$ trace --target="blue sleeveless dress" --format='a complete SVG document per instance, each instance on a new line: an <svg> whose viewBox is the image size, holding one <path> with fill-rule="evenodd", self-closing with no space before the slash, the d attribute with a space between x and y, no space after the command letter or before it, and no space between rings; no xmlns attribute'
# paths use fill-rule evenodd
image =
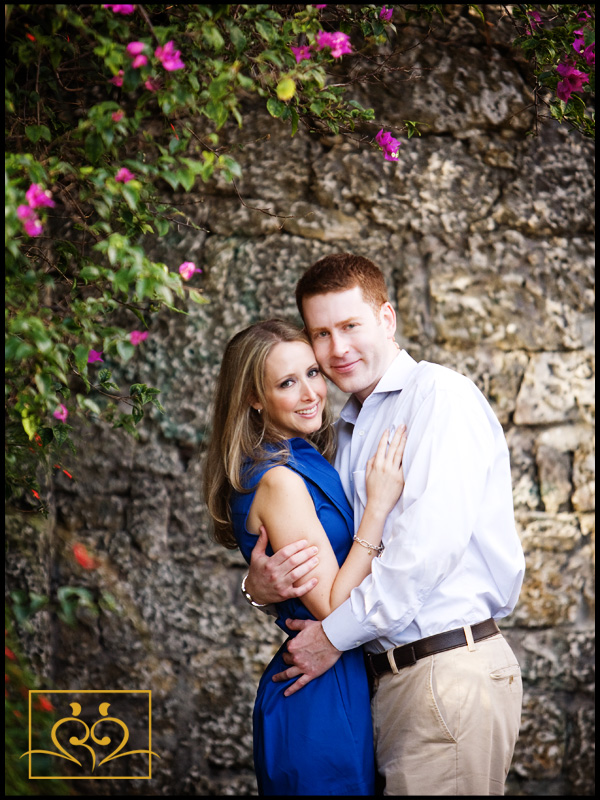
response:
<svg viewBox="0 0 600 800"><path fill-rule="evenodd" d="M279 796L318 795L373 795L375 790L375 762L368 682L361 647L344 652L332 668L289 697L284 697L283 692L295 679L280 683L272 682L272 676L288 668L282 657L286 647L285 642L266 669L259 683L253 717L254 741L254 758L259 794ZM300 438L288 439L291 455L286 466L301 475L312 498L320 521L328 535L339 565L343 563L352 545L353 515L336 471L311 444ZM234 530L240 549L247 563L258 538L246 529L248 514L261 476L276 464L266 462L247 476L248 494L232 493L231 507ZM277 604L277 625L291 637L298 633L285 628L286 618L315 619L299 598Z"/></svg>

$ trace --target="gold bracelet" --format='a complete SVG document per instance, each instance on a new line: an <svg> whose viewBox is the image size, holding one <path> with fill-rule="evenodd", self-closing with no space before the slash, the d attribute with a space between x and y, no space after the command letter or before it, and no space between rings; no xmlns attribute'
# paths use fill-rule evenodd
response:
<svg viewBox="0 0 600 800"><path fill-rule="evenodd" d="M362 546L368 549L368 555L370 555L372 550L377 550L377 557L380 557L384 549L385 549L383 544L375 545L371 544L355 535L354 534L353 540L358 543Z"/></svg>

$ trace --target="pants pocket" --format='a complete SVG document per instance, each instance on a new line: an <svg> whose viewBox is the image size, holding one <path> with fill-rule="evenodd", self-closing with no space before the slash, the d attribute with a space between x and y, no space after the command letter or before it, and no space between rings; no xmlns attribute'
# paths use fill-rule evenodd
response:
<svg viewBox="0 0 600 800"><path fill-rule="evenodd" d="M429 676L429 690L431 706L434 715L440 732L442 741L453 743L457 743L459 706L458 708L459 699L456 693L456 687L447 684L441 685L435 676L435 659L432 657Z"/></svg>
<svg viewBox="0 0 600 800"><path fill-rule="evenodd" d="M501 689L512 692L522 692L522 687L521 670L519 664L513 664L494 670L490 673L490 677L496 686Z"/></svg>

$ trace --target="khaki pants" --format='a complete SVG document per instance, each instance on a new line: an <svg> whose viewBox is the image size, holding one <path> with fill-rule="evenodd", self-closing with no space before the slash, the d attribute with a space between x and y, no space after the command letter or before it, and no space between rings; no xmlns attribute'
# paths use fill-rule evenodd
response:
<svg viewBox="0 0 600 800"><path fill-rule="evenodd" d="M402 796L435 795L503 795L505 781L518 735L522 702L522 683L517 659L502 634L480 642L424 658L394 674L390 672L376 680L372 708L378 770L386 781L384 794Z"/></svg>

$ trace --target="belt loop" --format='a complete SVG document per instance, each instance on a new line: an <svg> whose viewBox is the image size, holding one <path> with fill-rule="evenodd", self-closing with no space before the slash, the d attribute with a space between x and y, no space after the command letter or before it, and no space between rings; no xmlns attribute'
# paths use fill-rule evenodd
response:
<svg viewBox="0 0 600 800"><path fill-rule="evenodd" d="M468 646L469 652L474 652L477 650L470 625L464 625L463 628Z"/></svg>
<svg viewBox="0 0 600 800"><path fill-rule="evenodd" d="M387 653L388 660L393 674L398 674L399 671L396 663L394 657L394 648L388 650Z"/></svg>

